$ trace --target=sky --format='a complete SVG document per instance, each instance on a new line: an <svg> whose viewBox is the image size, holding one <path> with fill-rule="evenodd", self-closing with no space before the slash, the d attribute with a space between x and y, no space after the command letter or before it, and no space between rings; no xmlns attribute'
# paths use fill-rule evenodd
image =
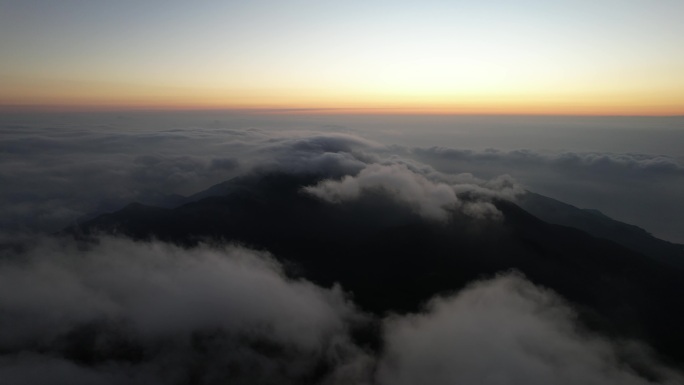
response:
<svg viewBox="0 0 684 385"><path fill-rule="evenodd" d="M307 1L116 1L1 1L0 6L0 49L4 52L0 69L0 106L4 110L191 109L280 109L355 112L505 114L684 115L684 26L681 22L684 4L677 0L574 1L570 2L527 1L357 1L335 2Z"/></svg>

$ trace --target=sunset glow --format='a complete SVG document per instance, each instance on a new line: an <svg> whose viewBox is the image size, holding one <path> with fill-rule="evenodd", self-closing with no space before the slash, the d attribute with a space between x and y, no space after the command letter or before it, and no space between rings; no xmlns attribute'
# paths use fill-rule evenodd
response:
<svg viewBox="0 0 684 385"><path fill-rule="evenodd" d="M577 2L551 6L547 2L525 1L515 7L503 1L483 6L433 1L416 8L409 2L322 4L302 1L233 3L209 2L192 3L170 2L143 5L126 1L106 5L87 2L64 3L33 1L0 3L0 46L4 52L0 72L0 105L4 110L23 109L259 109L413 113L671 115L684 114L684 28L680 18L684 8L679 1L634 1Z"/></svg>

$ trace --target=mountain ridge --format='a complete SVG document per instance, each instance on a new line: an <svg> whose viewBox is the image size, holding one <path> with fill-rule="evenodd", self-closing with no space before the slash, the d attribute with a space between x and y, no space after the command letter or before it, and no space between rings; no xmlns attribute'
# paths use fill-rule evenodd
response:
<svg viewBox="0 0 684 385"><path fill-rule="evenodd" d="M616 220L595 209L581 209L569 204L532 192L528 191L517 199L517 203L528 212L549 223L572 227L586 232L596 237L610 240L635 251L642 253L673 267L684 269L684 245L674 243L659 239L640 227L622 222Z"/></svg>
<svg viewBox="0 0 684 385"><path fill-rule="evenodd" d="M130 204L125 209L99 217L67 231L85 236L101 233L111 233L139 239L157 239L187 246L214 239L224 242L236 242L256 249L267 250L289 267L289 273L328 287L338 283L351 292L362 309L378 314L416 311L429 299L436 295L461 289L471 281L513 270L519 271L534 283L556 291L580 309L585 324L619 338L635 338L651 344L660 352L679 361L684 359L680 346L684 345L684 332L678 331L677 325L684 321L684 313L675 294L684 292L682 273L653 259L610 240L598 238L578 229L543 221L514 203L506 200L496 200L492 202L503 214L503 221L476 219L454 210L446 223L426 220L407 207L389 198L381 191L372 191L351 202L331 204L303 192L301 188L321 180L321 175L291 175L280 173L268 173L233 179L231 183L237 186L229 195L210 196L169 209Z"/></svg>

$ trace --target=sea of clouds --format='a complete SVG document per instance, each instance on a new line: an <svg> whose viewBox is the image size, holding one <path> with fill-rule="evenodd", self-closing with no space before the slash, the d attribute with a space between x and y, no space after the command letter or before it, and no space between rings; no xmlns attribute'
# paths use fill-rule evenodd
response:
<svg viewBox="0 0 684 385"><path fill-rule="evenodd" d="M0 379L7 384L165 384L169 383L360 384L470 383L491 384L682 384L683 376L655 360L647 347L631 341L617 341L587 331L578 323L574 309L556 294L513 272L474 282L462 291L435 297L417 314L370 315L360 310L343 286L323 287L287 276L275 256L236 245L204 244L189 250L160 242L140 242L104 236L86 244L45 235L88 217L120 208L133 201L163 205L239 175L265 170L326 176L302 191L332 204L342 204L379 189L428 220L443 221L449 210L459 210L467 216L497 220L501 214L491 203L493 199L514 199L528 189L629 219L668 239L681 241L684 228L684 167L677 155L579 150L460 148L435 138L431 146L406 143L407 134L371 125L364 131L355 120L350 126L323 123L325 119L235 117L178 121L146 115L108 117L7 119L0 128L0 231L2 242L15 245L1 249L0 272ZM379 341L377 347L358 339L358 330L373 330Z"/></svg>
<svg viewBox="0 0 684 385"><path fill-rule="evenodd" d="M1 234L54 231L88 217L118 209L133 201L162 205L176 194L186 196L257 168L274 167L293 172L336 172L335 177L350 175L357 184L369 183L370 173L378 174L377 167L408 167L423 174L438 172L464 179L469 175L479 183L508 174L519 186L583 208L595 208L616 219L640 226L666 240L684 242L684 169L683 154L669 147L680 132L673 128L679 121L619 121L596 122L581 120L573 124L543 120L522 121L510 118L516 124L472 118L427 120L327 117L212 115L177 116L171 113L132 114L5 116L0 120L0 182L4 187L0 192ZM635 124L643 124L642 131L635 128ZM528 146L513 147L522 142Z"/></svg>

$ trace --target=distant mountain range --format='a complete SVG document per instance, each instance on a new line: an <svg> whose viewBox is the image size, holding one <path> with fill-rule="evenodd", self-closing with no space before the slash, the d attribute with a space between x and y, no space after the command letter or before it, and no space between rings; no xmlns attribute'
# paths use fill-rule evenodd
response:
<svg viewBox="0 0 684 385"><path fill-rule="evenodd" d="M426 220L406 206L389 199L381 191L365 194L359 200L334 205L302 192L302 188L322 180L322 175L293 175L281 173L256 173L219 184L190 197L173 197L161 207L133 203L118 211L103 215L70 228L66 232L86 239L97 233L119 234L137 239L157 239L187 246L203 242L234 242L273 253L286 267L288 274L303 277L326 287L338 282L364 310L378 313L414 311L434 295L458 290L474 280L512 270L521 271L530 281L554 290L576 306L584 325L612 336L641 339L673 361L684 362L684 309L680 295L684 293L683 246L659 240L640 228L616 221L596 211L582 209L530 192L520 198L518 204L503 199L492 202L504 215L503 221L474 219L454 210L447 224Z"/></svg>
<svg viewBox="0 0 684 385"><path fill-rule="evenodd" d="M608 239L628 248L658 260L669 265L684 269L684 245L668 242L655 237L642 228L632 225L617 221L594 209L582 209L542 195L531 192L527 192L519 198L517 203L524 209L535 216L549 223L572 227L586 232L598 238Z"/></svg>

